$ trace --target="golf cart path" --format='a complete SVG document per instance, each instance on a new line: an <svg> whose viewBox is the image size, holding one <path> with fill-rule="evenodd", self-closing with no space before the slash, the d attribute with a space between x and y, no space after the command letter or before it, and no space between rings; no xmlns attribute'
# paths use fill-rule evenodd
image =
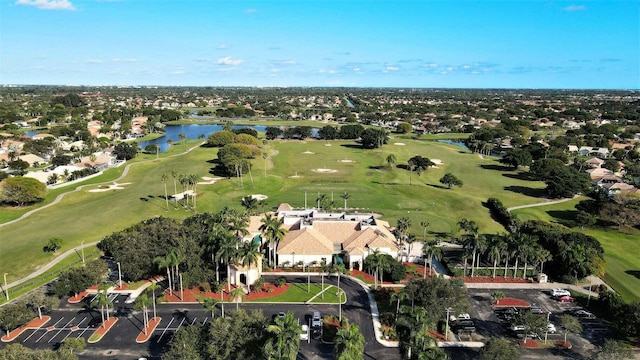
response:
<svg viewBox="0 0 640 360"><path fill-rule="evenodd" d="M18 218L4 223L0 223L0 227L16 223L24 219L37 212L50 207L58 203L63 199L65 195L80 191L85 187L89 186L93 186L107 184L117 182L121 180L127 176L129 171L130 167L137 164L141 164L152 161L158 161L155 159L148 160L132 163L126 165L122 174L117 179L110 181L103 182L94 184L90 184L82 185L77 187L73 190L62 193L57 196L54 201L48 204L38 208L29 211ZM204 144L203 142L193 147L185 150L185 152L165 157L168 158L185 155L195 148L196 148Z"/></svg>
<svg viewBox="0 0 640 360"><path fill-rule="evenodd" d="M73 248L61 254L55 259L39 268L34 272L22 278L7 284L7 289L14 287L38 276L49 270L68 256L76 252L81 249L96 245L99 241L88 243ZM20 217L11 221L1 224L0 227L17 222L26 218L36 212L54 205L61 201L66 194L68 194L79 191L86 186L92 186L116 182L126 177L131 166L152 161L156 161L156 159L127 164L121 176L114 180L102 183L82 185L73 190L58 195L54 201L42 207L30 211L24 214ZM193 147L188 149L183 153L168 156L165 158L181 156L202 145L205 142L203 142Z"/></svg>
<svg viewBox="0 0 640 360"><path fill-rule="evenodd" d="M557 200L542 202L543 203L538 203L523 205L507 208L507 211L510 212L514 210L525 208L541 206L552 205L565 202L570 201L580 196L578 195L573 196L575 197L561 199Z"/></svg>

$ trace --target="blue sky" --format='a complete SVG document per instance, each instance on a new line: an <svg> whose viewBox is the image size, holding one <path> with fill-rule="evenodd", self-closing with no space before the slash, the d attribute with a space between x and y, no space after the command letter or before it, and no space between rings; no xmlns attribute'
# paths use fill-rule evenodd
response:
<svg viewBox="0 0 640 360"><path fill-rule="evenodd" d="M640 89L640 1L453 1L354 0L342 1L300 0L295 1L189 0L0 0L0 84L246 86L442 87L447 88L567 88Z"/></svg>

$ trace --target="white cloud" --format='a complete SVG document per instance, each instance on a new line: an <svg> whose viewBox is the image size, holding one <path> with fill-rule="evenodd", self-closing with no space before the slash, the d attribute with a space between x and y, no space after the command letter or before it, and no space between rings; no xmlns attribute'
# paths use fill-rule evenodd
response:
<svg viewBox="0 0 640 360"><path fill-rule="evenodd" d="M103 61L99 59L88 59L84 61L86 62L84 63L98 64L103 63Z"/></svg>
<svg viewBox="0 0 640 360"><path fill-rule="evenodd" d="M252 14L257 12L257 9L251 8L248 9L243 12L246 14Z"/></svg>
<svg viewBox="0 0 640 360"><path fill-rule="evenodd" d="M227 49L230 47L226 44L221 44L216 48L219 49Z"/></svg>
<svg viewBox="0 0 640 360"><path fill-rule="evenodd" d="M322 74L336 74L336 70L330 69L319 69L318 72Z"/></svg>
<svg viewBox="0 0 640 360"><path fill-rule="evenodd" d="M23 5L34 6L40 9L51 10L72 10L70 11L77 10L70 1L66 0L17 0L16 5Z"/></svg>
<svg viewBox="0 0 640 360"><path fill-rule="evenodd" d="M233 66L242 64L245 61L242 59L234 59L230 57L226 56L228 57L223 57L216 60L216 64L223 65L228 65Z"/></svg>
<svg viewBox="0 0 640 360"><path fill-rule="evenodd" d="M400 70L399 67L392 65L388 65L387 64L386 69L387 72L396 71Z"/></svg>
<svg viewBox="0 0 640 360"><path fill-rule="evenodd" d="M578 11L582 11L586 10L586 6L582 5L571 5L564 8L562 9L565 11L573 12Z"/></svg>
<svg viewBox="0 0 640 360"><path fill-rule="evenodd" d="M438 67L438 64L436 63L429 63L424 65L426 66L424 67L434 68Z"/></svg>
<svg viewBox="0 0 640 360"><path fill-rule="evenodd" d="M139 60L134 58L124 59L118 58L114 58L109 61L117 63L123 62L128 63L134 63L139 61Z"/></svg>

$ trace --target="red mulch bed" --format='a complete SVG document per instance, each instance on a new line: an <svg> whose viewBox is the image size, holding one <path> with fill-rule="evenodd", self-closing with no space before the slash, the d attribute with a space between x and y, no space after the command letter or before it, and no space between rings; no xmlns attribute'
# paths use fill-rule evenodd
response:
<svg viewBox="0 0 640 360"><path fill-rule="evenodd" d="M528 339L525 344L524 340L520 340L519 343L520 346L524 348L531 349L536 349L540 347L539 343L535 340L531 339Z"/></svg>
<svg viewBox="0 0 640 360"><path fill-rule="evenodd" d="M445 335L440 333L435 330L431 329L429 329L428 332L430 333L431 337L435 339L437 341L445 341Z"/></svg>
<svg viewBox="0 0 640 360"><path fill-rule="evenodd" d="M493 306L496 307L531 307L531 304L525 301L520 299L514 298L505 297L496 302L496 301L493 302Z"/></svg>
<svg viewBox="0 0 640 360"><path fill-rule="evenodd" d="M169 291L166 289L164 293L166 302L177 302L175 303L184 302L199 302L199 298L204 297L213 298L217 300L221 299L220 291L215 293L209 291L205 292L200 290L200 286L188 289L184 289L184 299L179 299L180 292L174 290L173 295L169 295ZM289 284L278 287L270 283L265 283L262 291L258 293L253 291L243 297L243 301L249 301L263 299L283 294L289 287ZM232 302L236 299L231 298L230 294L225 286L222 297L225 301ZM232 290L237 287L235 285L231 285ZM271 292L267 292L267 289L272 289Z"/></svg>
<svg viewBox="0 0 640 360"><path fill-rule="evenodd" d="M501 277L497 277L493 278L489 276L475 276L473 277L457 277L454 279L462 279L466 283L528 283L527 279L507 277L508 278Z"/></svg>
<svg viewBox="0 0 640 360"><path fill-rule="evenodd" d="M20 327L9 332L9 334L2 336L1 341L4 342L9 342L14 340L18 337L25 331L29 329L38 329L51 320L51 316L44 316L41 318L36 318L30 321L26 324Z"/></svg>
<svg viewBox="0 0 640 360"><path fill-rule="evenodd" d="M155 318L150 319L148 325L146 329L146 335L144 328L137 337L136 340L137 343L143 343L149 340L153 334L155 329L159 324L161 320L160 316Z"/></svg>
<svg viewBox="0 0 640 360"><path fill-rule="evenodd" d="M105 335L117 321L118 319L115 317L110 317L109 319L104 322L101 326L96 329L94 334L103 335Z"/></svg>
<svg viewBox="0 0 640 360"><path fill-rule="evenodd" d="M572 344L569 342L564 342L563 340L559 340L555 342L555 345L558 347L566 349L570 349L572 348Z"/></svg>
<svg viewBox="0 0 640 360"><path fill-rule="evenodd" d="M88 294L89 293L85 291L81 291L83 292L78 293L78 295L71 297L68 300L69 303L74 304L81 302Z"/></svg>

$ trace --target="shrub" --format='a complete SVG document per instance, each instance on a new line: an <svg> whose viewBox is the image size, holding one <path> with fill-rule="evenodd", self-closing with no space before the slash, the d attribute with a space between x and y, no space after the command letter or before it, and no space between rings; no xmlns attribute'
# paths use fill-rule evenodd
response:
<svg viewBox="0 0 640 360"><path fill-rule="evenodd" d="M262 292L262 291L264 287L264 278L260 277L254 282L254 283L252 287L254 292L258 293Z"/></svg>
<svg viewBox="0 0 640 360"><path fill-rule="evenodd" d="M492 218L504 226L508 231L513 232L518 228L518 222L516 218L509 213L507 209L501 202L501 201L495 198L489 198L485 204L484 204L489 210Z"/></svg>
<svg viewBox="0 0 640 360"><path fill-rule="evenodd" d="M280 287L286 284L286 279L283 277L279 277L274 281L274 285L277 287Z"/></svg>

